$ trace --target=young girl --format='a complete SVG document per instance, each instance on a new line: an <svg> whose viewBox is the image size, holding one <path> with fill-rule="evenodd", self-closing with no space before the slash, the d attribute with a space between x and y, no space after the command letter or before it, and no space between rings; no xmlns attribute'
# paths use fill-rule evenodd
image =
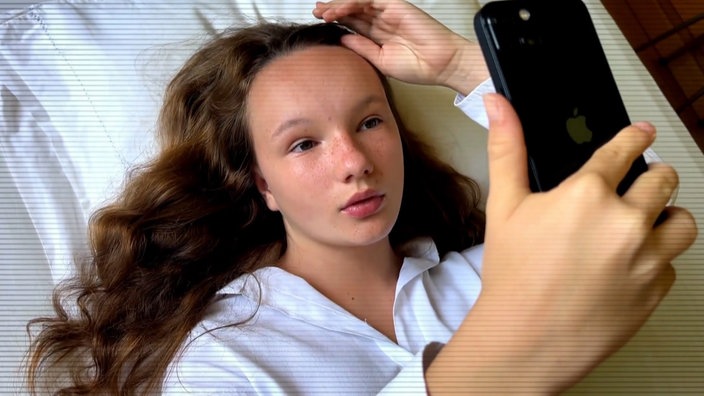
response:
<svg viewBox="0 0 704 396"><path fill-rule="evenodd" d="M654 129L644 122L625 129L574 175L549 193L530 194L521 126L507 101L492 93L483 98L489 118L490 190L484 223L476 184L439 161L425 144L399 124L383 74L410 82L442 85L459 92L457 104L468 113L475 112L486 72L477 46L454 34L414 6L402 1L343 0L317 4L314 14L328 22L338 21L362 34L356 35L334 23L315 25L261 24L225 34L211 41L190 58L168 87L160 118L160 155L133 175L117 202L97 212L91 223L92 255L66 290L79 309L64 310L57 300L57 317L42 319L31 351L28 379L34 390L73 394L125 394L144 393L248 394L501 393L553 393L568 388L635 334L675 280L670 261L690 245L697 231L687 210L665 206L677 183L676 172L664 164L653 165L622 198L614 191L633 159L654 141ZM653 225L663 209L667 215L664 222Z"/></svg>

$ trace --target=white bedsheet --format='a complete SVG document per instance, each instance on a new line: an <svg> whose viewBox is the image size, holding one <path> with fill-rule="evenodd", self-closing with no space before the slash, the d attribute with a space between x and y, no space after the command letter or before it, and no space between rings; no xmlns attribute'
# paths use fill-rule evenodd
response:
<svg viewBox="0 0 704 396"><path fill-rule="evenodd" d="M207 34L252 16L280 16L310 22L313 1L239 0L193 1L63 0L31 6L28 1L0 2L0 307L3 321L0 325L0 393L11 393L17 377L16 371L26 345L24 325L28 319L48 310L51 285L70 271L73 255L85 247L85 223L92 210L106 201L119 188L128 167L147 158L153 149L152 131L162 89L172 73ZM636 339L573 391L577 393L608 393L620 391L643 394L675 394L704 389L704 295L700 292L704 276L702 239L675 263L680 277L671 295ZM588 2L632 118L653 121L660 130L654 150L681 173L681 186L677 203L692 209L700 224L704 224L704 159L669 105L598 1ZM403 118L411 125L432 135L446 157L462 171L476 178L486 190L485 132L450 106L454 94L443 89L396 84ZM479 4L471 0L418 1L414 2L460 33L472 38L471 19Z"/></svg>

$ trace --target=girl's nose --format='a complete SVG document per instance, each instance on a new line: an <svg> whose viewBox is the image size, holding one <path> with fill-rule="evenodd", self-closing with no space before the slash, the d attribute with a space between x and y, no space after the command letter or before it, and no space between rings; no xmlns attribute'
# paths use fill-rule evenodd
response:
<svg viewBox="0 0 704 396"><path fill-rule="evenodd" d="M339 164L341 179L347 182L366 176L373 172L374 167L368 153L368 148L363 145L352 135L345 134L338 139L336 144L337 148L333 153L334 159Z"/></svg>

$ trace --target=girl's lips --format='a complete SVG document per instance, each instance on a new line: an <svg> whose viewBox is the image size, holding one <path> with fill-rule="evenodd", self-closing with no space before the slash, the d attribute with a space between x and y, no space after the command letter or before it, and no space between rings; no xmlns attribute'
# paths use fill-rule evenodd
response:
<svg viewBox="0 0 704 396"><path fill-rule="evenodd" d="M358 219L370 216L378 212L384 201L385 195L371 191L356 194L352 197L341 211L346 214Z"/></svg>
<svg viewBox="0 0 704 396"><path fill-rule="evenodd" d="M347 214L355 218L361 219L372 215L376 213L380 208L384 200L384 195L380 196L374 196L370 198L357 202L344 208L342 212Z"/></svg>

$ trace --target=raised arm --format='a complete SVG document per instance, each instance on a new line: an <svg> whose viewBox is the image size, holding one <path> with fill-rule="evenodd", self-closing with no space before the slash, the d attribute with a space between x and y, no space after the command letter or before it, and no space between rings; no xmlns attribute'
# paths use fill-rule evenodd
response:
<svg viewBox="0 0 704 396"><path fill-rule="evenodd" d="M584 167L556 188L546 193L531 194L528 184L525 149L519 120L507 100L495 93L485 97L490 123L488 152L490 189L487 205L487 227L482 279L482 293L472 311L426 372L427 385L433 395L448 393L462 389L465 394L553 394L572 386L598 364L621 347L636 333L669 290L675 278L671 261L691 245L696 238L697 230L693 216L683 208L665 206L678 183L676 171L665 164L653 164L621 198L614 191L635 157L654 141L655 129L644 123L627 127L600 149ZM666 215L662 221L655 221L664 209Z"/></svg>
<svg viewBox="0 0 704 396"><path fill-rule="evenodd" d="M353 29L360 34L343 37L343 44L363 56L388 76L410 83L445 86L465 95L490 76L478 45L453 32L419 8L403 0L334 0L326 3L318 2L313 12L314 16L328 22L337 21Z"/></svg>

